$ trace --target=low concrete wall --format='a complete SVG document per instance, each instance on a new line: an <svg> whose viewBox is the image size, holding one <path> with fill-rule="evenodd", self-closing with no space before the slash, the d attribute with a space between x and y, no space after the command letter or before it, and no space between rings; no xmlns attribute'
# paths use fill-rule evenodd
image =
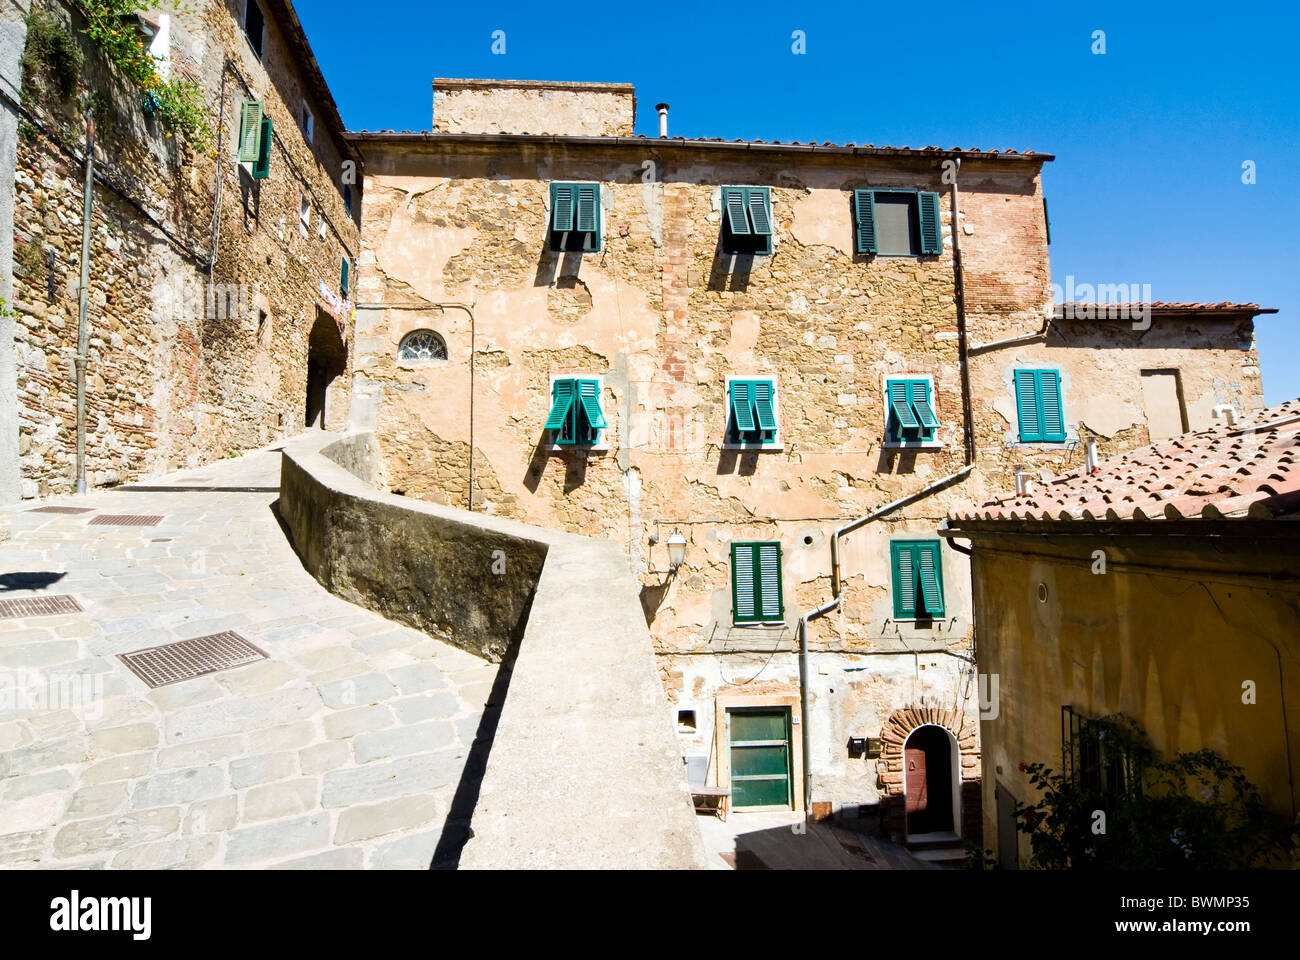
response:
<svg viewBox="0 0 1300 960"><path fill-rule="evenodd" d="M705 855L634 580L618 545L381 493L368 482L377 460L373 436L312 434L291 442L284 451L280 511L309 572L336 594L492 659L514 657L509 686L472 815L472 836L460 855L462 868L703 868Z"/></svg>

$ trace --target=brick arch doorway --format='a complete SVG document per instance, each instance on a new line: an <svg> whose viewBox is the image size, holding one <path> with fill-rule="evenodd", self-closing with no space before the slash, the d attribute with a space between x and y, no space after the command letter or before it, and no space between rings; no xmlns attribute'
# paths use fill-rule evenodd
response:
<svg viewBox="0 0 1300 960"><path fill-rule="evenodd" d="M306 426L321 428L334 425L332 415L327 417L327 407L333 406L329 401L332 387L345 372L347 365L347 350L336 320L319 306L316 311L316 317L309 336L306 390Z"/></svg>
<svg viewBox="0 0 1300 960"><path fill-rule="evenodd" d="M895 709L887 718L881 729L882 750L877 766L882 826L887 835L902 841L907 840L905 749L913 733L926 725L938 727L948 736L955 779L953 792L961 801L953 806L954 821L952 833L977 843L982 835L982 818L980 788L980 761L976 722L966 716L963 709L921 703Z"/></svg>
<svg viewBox="0 0 1300 960"><path fill-rule="evenodd" d="M959 810L958 788L960 783L959 747L954 736L944 726L925 724L913 729L905 742L903 751L904 767L905 831L909 838L919 835L957 833Z"/></svg>

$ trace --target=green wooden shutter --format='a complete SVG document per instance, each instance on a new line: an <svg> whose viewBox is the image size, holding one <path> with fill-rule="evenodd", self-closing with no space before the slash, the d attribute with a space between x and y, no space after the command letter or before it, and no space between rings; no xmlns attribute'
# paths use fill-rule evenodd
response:
<svg viewBox="0 0 1300 960"><path fill-rule="evenodd" d="M238 162L255 163L260 157L263 110L262 101L243 101L241 109L240 129L238 147Z"/></svg>
<svg viewBox="0 0 1300 960"><path fill-rule="evenodd" d="M756 620L754 548L752 544L732 544L732 573L733 617L735 622L743 622Z"/></svg>
<svg viewBox="0 0 1300 960"><path fill-rule="evenodd" d="M1037 385L1038 381L1034 370L1016 370L1014 375L1020 436L1020 442L1034 442L1043 440L1038 407Z"/></svg>
<svg viewBox="0 0 1300 960"><path fill-rule="evenodd" d="M751 385L754 407L757 417L758 428L767 431L775 431L777 427L773 401L773 387L771 381L761 380L763 381L754 381Z"/></svg>
<svg viewBox="0 0 1300 960"><path fill-rule="evenodd" d="M546 430L561 430L564 426L567 417L575 399L575 381L571 379L561 379L555 381L553 387L553 405L544 426Z"/></svg>
<svg viewBox="0 0 1300 960"><path fill-rule="evenodd" d="M574 222L575 206L574 188L572 184L553 184L551 186L552 214L551 231L564 233L572 231Z"/></svg>
<svg viewBox="0 0 1300 960"><path fill-rule="evenodd" d="M1059 375L1058 371L1037 371L1039 386L1039 394L1041 401L1041 422L1042 438L1047 441L1062 441L1066 439L1060 391Z"/></svg>
<svg viewBox="0 0 1300 960"><path fill-rule="evenodd" d="M583 411L590 426L598 430L607 426L599 400L599 383L595 380L578 380L578 386L579 400Z"/></svg>
<svg viewBox="0 0 1300 960"><path fill-rule="evenodd" d="M342 296L346 298L349 292L349 263L345 256L341 261L340 290Z"/></svg>
<svg viewBox="0 0 1300 960"><path fill-rule="evenodd" d="M583 233L595 233L598 228L598 214L599 202L597 184L577 184L576 189L576 231Z"/></svg>
<svg viewBox="0 0 1300 960"><path fill-rule="evenodd" d="M746 188L745 193L746 202L754 235L763 236L771 236L772 232L769 204L769 192L763 188Z"/></svg>
<svg viewBox="0 0 1300 960"><path fill-rule="evenodd" d="M854 190L854 206L856 218L856 224L857 252L867 254L875 254L877 250L877 244L874 220L874 195L873 191L865 189Z"/></svg>
<svg viewBox="0 0 1300 960"><path fill-rule="evenodd" d="M264 116L261 121L261 127L259 149L259 154L253 165L252 175L255 180L267 179L270 174L271 151L273 142L273 123L270 117Z"/></svg>
<svg viewBox="0 0 1300 960"><path fill-rule="evenodd" d="M749 235L751 231L747 220L745 191L741 188L723 187L723 201L726 213L726 222L732 234L737 235Z"/></svg>
<svg viewBox="0 0 1300 960"><path fill-rule="evenodd" d="M918 198L921 250L921 255L939 255L942 250L939 205L939 194L932 192L919 192Z"/></svg>
<svg viewBox="0 0 1300 960"><path fill-rule="evenodd" d="M732 413L738 433L750 432L756 429L753 414L753 401L749 381L733 380L730 388Z"/></svg>
<svg viewBox="0 0 1300 960"><path fill-rule="evenodd" d="M916 548L920 569L920 581L925 613L941 617L944 612L941 584L938 571L940 563L937 544L918 544ZM922 612L918 609L918 615Z"/></svg>
<svg viewBox="0 0 1300 960"><path fill-rule="evenodd" d="M931 432L940 425L929 399L929 385L926 380L910 381L910 401L920 426L926 430Z"/></svg>
<svg viewBox="0 0 1300 960"><path fill-rule="evenodd" d="M887 382L888 401L897 427L901 429L915 429L919 427L919 423L909 403L909 393L907 381L899 380L892 380Z"/></svg>
<svg viewBox="0 0 1300 960"><path fill-rule="evenodd" d="M780 562L780 543L765 543L757 545L756 549L759 572L759 590L758 603L762 619L770 621L783 619L783 604Z"/></svg>
<svg viewBox="0 0 1300 960"><path fill-rule="evenodd" d="M894 613L896 618L910 618L915 616L916 608L916 571L914 551L912 545L891 542L894 594Z"/></svg>

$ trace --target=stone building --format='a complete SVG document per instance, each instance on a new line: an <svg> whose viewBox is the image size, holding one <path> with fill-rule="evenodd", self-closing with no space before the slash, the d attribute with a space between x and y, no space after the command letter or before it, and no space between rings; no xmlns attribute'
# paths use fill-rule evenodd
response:
<svg viewBox="0 0 1300 960"><path fill-rule="evenodd" d="M730 786L736 806L879 810L887 833L977 836L979 828L978 684L967 558L940 541L937 526L952 507L1029 476L1050 476L1083 463L1091 442L1102 456L1145 443L1176 421L1203 427L1220 407L1246 414L1263 406L1250 305L1171 305L1128 319L1052 309L1041 153L693 139L633 136L634 92L627 85L435 80L433 131L355 133L366 170L352 426L376 431L390 491L621 542L637 576L684 757L696 778ZM809 653L800 668L801 617Z"/></svg>
<svg viewBox="0 0 1300 960"><path fill-rule="evenodd" d="M1122 713L1135 720L1162 755L1211 749L1243 769L1269 808L1293 824L1298 809L1293 772L1300 764L1300 695L1296 695L1300 656L1294 627L1300 615L1298 512L1300 508L1300 399L1138 449L1124 456L1065 474L1023 496L1011 494L956 510L942 535L971 545L976 616L980 624L979 670L999 676L999 711L981 723L985 843L1002 867L1016 867L1032 852L1014 823L1015 804L1040 799L1022 765L1036 761L1065 772L1109 801L1133 786L1117 756L1092 756L1080 746L1080 731L1096 718Z"/></svg>
<svg viewBox="0 0 1300 960"><path fill-rule="evenodd" d="M358 250L361 193L355 151L289 0L204 0L181 11L160 8L122 24L136 33L164 79L187 79L197 85L196 109L205 115L211 138L174 135L159 121L159 100L137 87L84 30L87 20L76 3L35 0L30 18L17 130L14 209L13 325L0 328L15 356L0 395L0 434L16 438L21 496L36 497L71 491L77 479L76 382L87 108L94 110L94 177L87 315L85 478L89 486L108 485L205 463L314 426L341 426L346 420L351 368L352 317L350 288ZM74 68L47 53L79 50ZM33 43L32 22L47 41Z"/></svg>

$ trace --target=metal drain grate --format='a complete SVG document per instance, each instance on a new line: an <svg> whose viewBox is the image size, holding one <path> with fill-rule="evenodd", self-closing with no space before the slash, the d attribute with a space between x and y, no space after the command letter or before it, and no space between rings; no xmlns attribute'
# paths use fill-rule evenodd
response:
<svg viewBox="0 0 1300 960"><path fill-rule="evenodd" d="M269 657L266 653L236 633L229 632L175 642L151 648L118 655L124 664L150 688L154 688L245 665Z"/></svg>
<svg viewBox="0 0 1300 960"><path fill-rule="evenodd" d="M163 520L163 516L125 515L100 515L89 521L89 525L105 525L139 527L149 527L156 526Z"/></svg>
<svg viewBox="0 0 1300 960"><path fill-rule="evenodd" d="M25 511L31 513L39 513L69 515L74 515L93 512L92 508L85 508L61 506L46 506Z"/></svg>
<svg viewBox="0 0 1300 960"><path fill-rule="evenodd" d="M51 616L84 611L76 599L69 595L58 595L54 596L8 599L0 599L0 619L17 619L33 617Z"/></svg>

